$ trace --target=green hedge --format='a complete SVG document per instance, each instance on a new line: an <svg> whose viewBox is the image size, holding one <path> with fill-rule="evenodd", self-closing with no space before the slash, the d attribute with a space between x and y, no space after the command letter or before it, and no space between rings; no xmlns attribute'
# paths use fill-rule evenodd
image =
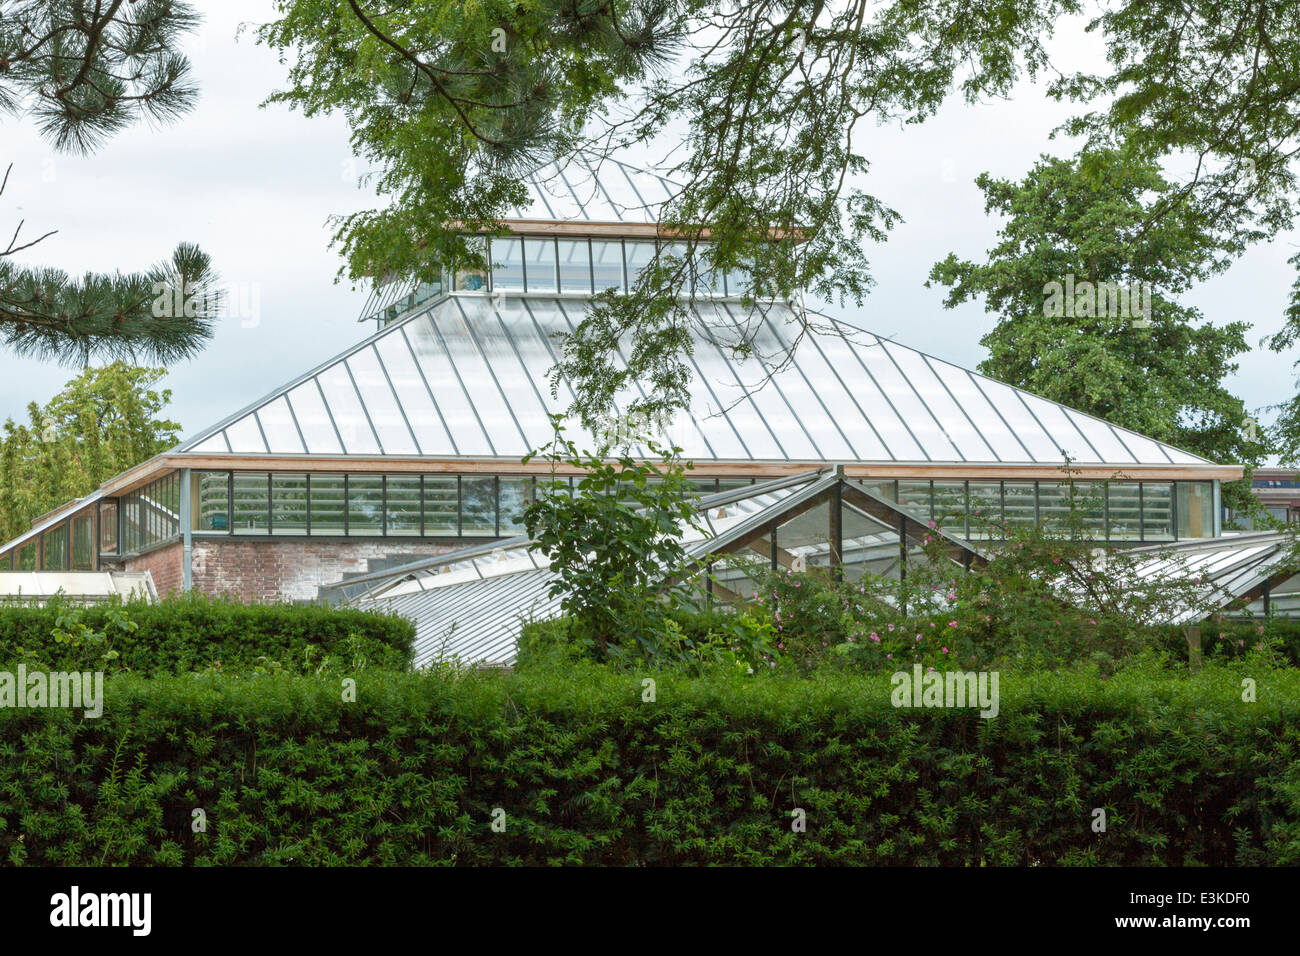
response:
<svg viewBox="0 0 1300 956"><path fill-rule="evenodd" d="M96 721L62 711L0 711L0 860L30 864L947 864L951 865L1300 864L1300 673L1213 664L1191 678L1127 670L1105 682L1086 674L1002 674L1000 715L985 721L971 711L894 709L887 677L657 677L656 701L646 703L641 678L575 664L556 670L462 676L368 671L358 674L356 702L343 702L340 679L284 675L111 676L104 716ZM1242 677L1258 680L1258 703L1241 702ZM806 810L807 832L792 832L791 809ZM1107 809L1107 832L1092 831L1096 807ZM206 833L192 833L193 809L206 813ZM494 808L505 810L505 833L491 830Z"/></svg>
<svg viewBox="0 0 1300 956"><path fill-rule="evenodd" d="M197 593L168 598L156 604L115 602L82 607L54 602L46 606L0 605L0 666L12 670L18 662L59 670L130 671L141 674L180 673L210 669L233 671L285 669L298 672L314 672L324 666L406 668L409 664L415 627L403 618L315 605L246 605L230 599L209 599Z"/></svg>

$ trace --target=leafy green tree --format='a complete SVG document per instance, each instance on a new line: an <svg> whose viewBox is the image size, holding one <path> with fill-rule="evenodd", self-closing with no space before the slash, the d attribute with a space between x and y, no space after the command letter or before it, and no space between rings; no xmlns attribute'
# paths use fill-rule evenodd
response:
<svg viewBox="0 0 1300 956"><path fill-rule="evenodd" d="M103 367L84 370L46 405L29 404L27 425L6 421L0 439L0 540L8 540L26 531L39 516L68 501L88 494L104 481L172 447L180 438L180 425L162 417L172 392L153 388L166 370L115 363Z"/></svg>
<svg viewBox="0 0 1300 956"><path fill-rule="evenodd" d="M196 28L200 19L191 5L175 0L21 0L0 8L0 114L31 117L57 150L86 154L139 119L167 123L191 109L197 99L188 61L178 50L182 38ZM19 266L10 259L54 234L51 230L27 242L20 237L24 222L19 222L7 246L0 248L0 339L16 353L84 365L95 359L138 359L167 363L195 354L211 335L211 322L221 307L209 258L193 245L180 243L169 259L142 273L71 276L57 269ZM11 166L0 181L0 194L8 181Z"/></svg>
<svg viewBox="0 0 1300 956"><path fill-rule="evenodd" d="M1256 465L1267 451L1262 436L1252 433L1244 403L1222 384L1236 368L1234 357L1248 350L1247 323L1236 321L1220 326L1204 321L1199 310L1174 298L1226 265L1218 239L1199 228L1199 220L1187 206L1148 224L1149 209L1175 189L1156 164L1122 150L1085 151L1073 160L1043 157L1019 183L983 175L975 181L986 196L986 210L1004 217L997 244L982 262L962 260L952 253L932 268L929 281L948 286L947 308L981 296L998 322L981 341L991 354L979 367L986 374L1211 459ZM1248 492L1230 493L1231 504Z"/></svg>
<svg viewBox="0 0 1300 956"><path fill-rule="evenodd" d="M647 443L658 462L637 462L626 453L611 459L609 448L583 453L565 434L557 415L553 444L524 458L525 463L538 455L552 464L553 476L522 515L535 549L546 555L556 576L550 595L560 597L573 642L599 658L656 659L663 639L668 605L659 598L673 577L688 573L688 559L681 537L697 520L693 507L694 493L685 473L690 465L679 460L679 449L666 449ZM561 465L581 472L571 493L567 479L554 477Z"/></svg>

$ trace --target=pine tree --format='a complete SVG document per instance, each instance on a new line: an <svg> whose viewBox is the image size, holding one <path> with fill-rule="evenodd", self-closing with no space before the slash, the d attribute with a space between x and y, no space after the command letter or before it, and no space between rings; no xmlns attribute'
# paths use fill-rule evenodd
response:
<svg viewBox="0 0 1300 956"><path fill-rule="evenodd" d="M86 155L116 133L142 118L157 122L170 122L193 107L198 92L189 79L189 61L177 50L181 38L199 24L192 6L171 0L100 0L28 0L0 7L0 113L32 117L43 134L57 150ZM54 235L54 230L24 242L20 220L7 245L0 248L0 340L20 354L86 366L92 358L144 360L165 364L196 353L211 335L211 322L222 306L210 260L197 246L180 243L169 259L142 273L88 274L76 279L57 269L16 265L11 258ZM0 181L0 195L8 182L11 166Z"/></svg>

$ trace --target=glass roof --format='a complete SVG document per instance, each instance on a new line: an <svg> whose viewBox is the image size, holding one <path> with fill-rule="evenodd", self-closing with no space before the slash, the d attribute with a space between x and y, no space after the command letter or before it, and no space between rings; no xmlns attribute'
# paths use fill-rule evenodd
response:
<svg viewBox="0 0 1300 956"><path fill-rule="evenodd" d="M609 159L600 159L580 151L570 161L547 164L527 176L525 182L529 195L529 202L506 212L502 219L554 220L568 222L637 223L653 224L658 222L662 204L676 195L680 186L652 172Z"/></svg>
<svg viewBox="0 0 1300 956"><path fill-rule="evenodd" d="M680 412L664 434L694 462L908 463L1062 464L1067 454L1075 464L1134 465L1207 464L1206 460L832 319L816 316L787 364L784 356L801 331L794 312L785 304L762 305L762 314L747 315L738 303L700 300L693 306L707 334L698 334L692 361L696 390L689 412ZM179 446L177 451L203 453L519 458L551 440L548 413L565 411L574 397L567 381L552 398L547 374L559 358L557 336L574 330L586 307L585 298L509 296L468 292L450 294L374 335L348 351ZM744 327L756 327L755 354L740 358L733 348ZM591 435L570 428L578 444L595 445Z"/></svg>

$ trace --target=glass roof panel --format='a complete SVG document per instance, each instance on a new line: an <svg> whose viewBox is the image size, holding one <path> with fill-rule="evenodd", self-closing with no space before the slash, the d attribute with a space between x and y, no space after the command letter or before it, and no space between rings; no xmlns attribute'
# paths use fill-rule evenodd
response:
<svg viewBox="0 0 1300 956"><path fill-rule="evenodd" d="M995 457L990 448L945 387L921 353L886 342L882 346L896 362L926 405L939 421L949 441L956 445L966 461L988 461Z"/></svg>
<svg viewBox="0 0 1300 956"><path fill-rule="evenodd" d="M430 391L413 357L403 334L382 337L375 345L418 445L421 455L454 455L456 450L450 439L446 428L430 395Z"/></svg>
<svg viewBox="0 0 1300 956"><path fill-rule="evenodd" d="M419 453L383 368L373 347L360 349L346 360L373 427L377 434L384 454L411 455Z"/></svg>
<svg viewBox="0 0 1300 956"><path fill-rule="evenodd" d="M256 412L269 446L270 453L278 454L303 454L305 449L286 399L282 395L264 406Z"/></svg>
<svg viewBox="0 0 1300 956"><path fill-rule="evenodd" d="M930 411L916 394L906 377L898 368L881 338L876 346L862 346L855 348L858 358L883 390L923 449L928 460L945 461L961 461L959 451Z"/></svg>
<svg viewBox="0 0 1300 956"><path fill-rule="evenodd" d="M447 348L453 365L466 391L472 398L474 409L489 437L497 455L522 456L530 450L502 393L497 377L481 350L475 331L486 324L485 320L489 306L487 296L455 297L453 308L444 310L438 315L436 328ZM473 331L466 320L465 315L472 316Z"/></svg>
<svg viewBox="0 0 1300 956"><path fill-rule="evenodd" d="M254 416L250 415L232 423L225 429L226 439L234 453L258 454L267 452L267 448L260 429Z"/></svg>
<svg viewBox="0 0 1300 956"><path fill-rule="evenodd" d="M1062 460L1059 449L1053 445L1050 438L1026 407L1015 389L995 380L980 376L974 376L975 383L985 394L1036 462L1058 462Z"/></svg>
<svg viewBox="0 0 1300 956"><path fill-rule="evenodd" d="M1071 411L1067 413L1071 421L1077 425L1100 455L1102 461L1106 463L1120 464L1134 461L1132 454L1119 440L1112 429L1103 421Z"/></svg>
<svg viewBox="0 0 1300 956"><path fill-rule="evenodd" d="M317 378L334 422L342 439L345 454L378 454L380 449L356 392L351 377L343 363L339 363L322 371Z"/></svg>
<svg viewBox="0 0 1300 956"><path fill-rule="evenodd" d="M859 351L879 350L877 337L861 330L840 325L838 334L819 335L817 342L830 367L863 411L866 425L876 431L889 452L882 460L911 461L923 461L927 456L878 385L867 373L858 356Z"/></svg>
<svg viewBox="0 0 1300 956"><path fill-rule="evenodd" d="M472 405L433 326L433 314L437 315L439 319L457 309L453 302L447 302L431 313L419 316L401 326L435 397L443 418L451 432L450 437L459 455L494 455L495 451L484 432Z"/></svg>
<svg viewBox="0 0 1300 956"><path fill-rule="evenodd" d="M930 364L964 411L974 422L981 435L992 449L996 460L1006 462L1023 462L1032 461L1031 456L1019 442L976 383L972 374L961 368L932 358Z"/></svg>
<svg viewBox="0 0 1300 956"><path fill-rule="evenodd" d="M1060 459L1060 450L1063 449L1074 462L1095 462L1099 460L1097 454L1058 405L1027 393L1021 394L1052 439L1053 446L1058 449L1056 459Z"/></svg>
<svg viewBox="0 0 1300 956"><path fill-rule="evenodd" d="M288 399L306 441L307 451L312 454L342 454L342 448L329 417L314 377L293 388L288 394Z"/></svg>

